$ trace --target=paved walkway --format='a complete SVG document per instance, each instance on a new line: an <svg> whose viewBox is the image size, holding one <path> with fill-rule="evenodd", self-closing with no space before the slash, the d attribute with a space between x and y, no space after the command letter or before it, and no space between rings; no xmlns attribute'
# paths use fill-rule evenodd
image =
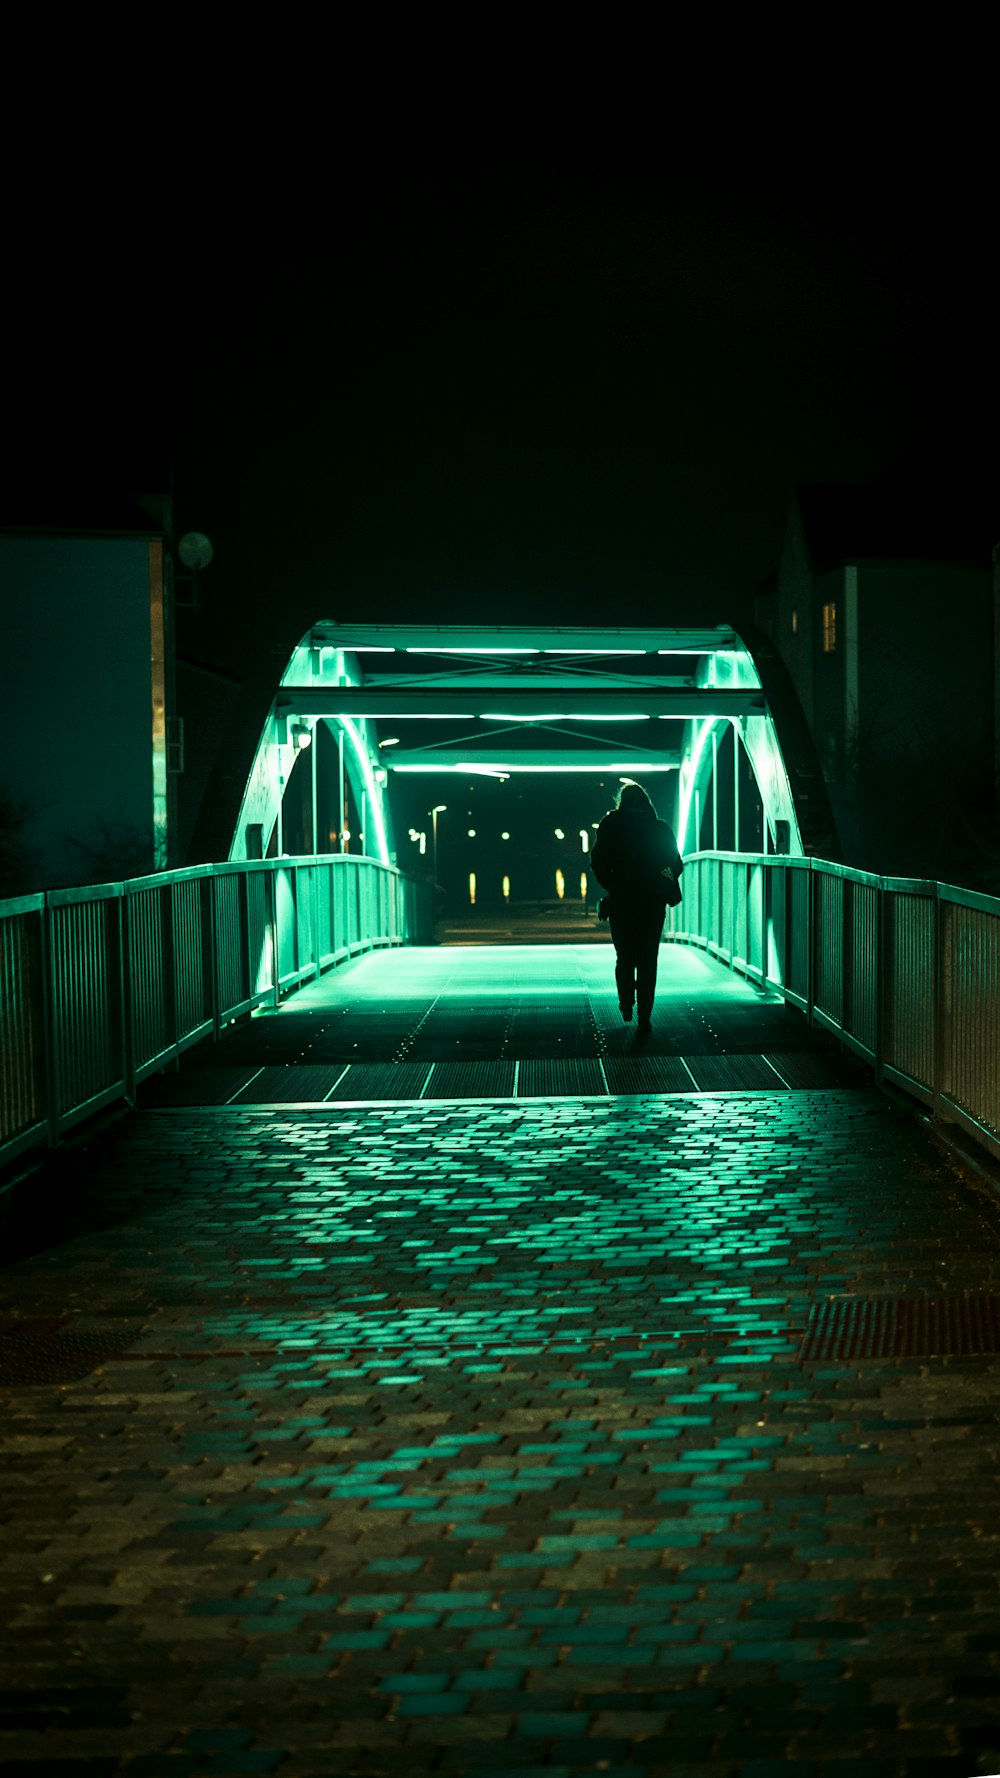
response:
<svg viewBox="0 0 1000 1778"><path fill-rule="evenodd" d="M2 1772L203 1776L271 1771L285 1778L610 1772L617 1778L857 1778L1000 1773L1000 1355L955 1356L904 1311L924 1299L981 1303L1000 1287L1000 1198L944 1158L916 1124L862 1084L792 1089L662 1095L222 1107L195 1105L139 1112L22 1191L2 1274L3 1701ZM844 1356L823 1314L875 1301L900 1310L887 1356ZM734 1042L773 1013L776 1038L743 1054L787 1054L785 1018L718 972L718 1002L731 998Z"/></svg>

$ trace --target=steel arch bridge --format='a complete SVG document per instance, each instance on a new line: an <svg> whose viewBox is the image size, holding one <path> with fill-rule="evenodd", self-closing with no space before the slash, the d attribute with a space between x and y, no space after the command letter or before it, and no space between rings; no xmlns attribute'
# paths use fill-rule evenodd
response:
<svg viewBox="0 0 1000 1778"><path fill-rule="evenodd" d="M399 773L505 777L513 773L598 773L642 780L669 774L674 827L682 853L695 851L710 811L713 846L739 850L739 764L745 755L761 802L764 850L800 857L817 849L810 839L823 789L803 723L789 720L787 687L774 697L776 657L729 626L699 628L349 624L316 622L291 654L260 734L229 851L231 861L282 851L282 801L297 757L324 722L336 739L357 809L364 809L365 851L385 864L396 862L388 784ZM717 830L719 771L729 773L729 835ZM404 734L387 738L376 726L388 722ZM830 832L822 833L825 856L831 856ZM721 766L722 743L734 737Z"/></svg>

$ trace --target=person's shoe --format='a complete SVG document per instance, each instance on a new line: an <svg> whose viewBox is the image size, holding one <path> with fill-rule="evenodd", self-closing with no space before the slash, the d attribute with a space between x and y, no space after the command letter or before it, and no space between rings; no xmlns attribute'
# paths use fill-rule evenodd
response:
<svg viewBox="0 0 1000 1778"><path fill-rule="evenodd" d="M631 1004L627 1006L620 1002L620 1009L624 1022L631 1022L633 1015L633 1008Z"/></svg>
<svg viewBox="0 0 1000 1778"><path fill-rule="evenodd" d="M652 1028L650 1019L647 1017L639 1020L637 1028L637 1034L642 1036L649 1034Z"/></svg>

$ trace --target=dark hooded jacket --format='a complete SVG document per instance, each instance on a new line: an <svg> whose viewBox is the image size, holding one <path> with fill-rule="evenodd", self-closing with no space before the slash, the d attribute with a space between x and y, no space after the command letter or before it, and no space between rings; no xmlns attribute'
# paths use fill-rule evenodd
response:
<svg viewBox="0 0 1000 1778"><path fill-rule="evenodd" d="M591 852L591 867L600 884L610 893L613 913L663 915L667 904L667 882L662 873L668 868L678 880L683 867L673 831L649 809L617 809L608 813L601 822Z"/></svg>

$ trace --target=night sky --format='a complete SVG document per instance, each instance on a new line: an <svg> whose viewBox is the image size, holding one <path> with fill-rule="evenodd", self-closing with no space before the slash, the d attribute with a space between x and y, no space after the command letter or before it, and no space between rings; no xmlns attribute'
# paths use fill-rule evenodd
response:
<svg viewBox="0 0 1000 1778"><path fill-rule="evenodd" d="M940 454L974 452L996 398L996 348L989 282L987 167L927 140L922 149L810 165L799 153L756 170L730 155L724 169L679 172L654 160L427 159L402 150L318 169L246 156L149 201L112 192L104 208L65 182L24 211L20 275L10 297L18 349L7 372L6 512L32 484L162 486L165 455L172 459L176 530L205 530L217 553L204 582L204 616L179 639L182 651L263 691L274 684L291 647L315 618L646 623L747 621L757 585L775 567L794 482L870 479L915 446Z"/></svg>
<svg viewBox="0 0 1000 1778"><path fill-rule="evenodd" d="M128 204L103 215L68 191L54 197L51 216L25 220L32 247L14 297L21 348L8 378L14 482L55 472L85 479L116 458L133 481L152 474L166 433L172 446L177 527L204 529L216 546L199 649L219 665L246 673L265 638L280 647L316 617L528 618L737 619L750 613L754 588L775 563L792 482L873 476L945 416L945 429L981 427L996 375L980 189L930 153L916 161L697 177L642 162L580 166L555 161L483 160L452 166L396 158L329 181L257 183L251 163L227 185L216 168L195 205L175 202L163 221Z"/></svg>

